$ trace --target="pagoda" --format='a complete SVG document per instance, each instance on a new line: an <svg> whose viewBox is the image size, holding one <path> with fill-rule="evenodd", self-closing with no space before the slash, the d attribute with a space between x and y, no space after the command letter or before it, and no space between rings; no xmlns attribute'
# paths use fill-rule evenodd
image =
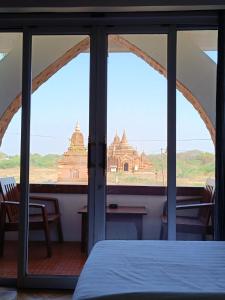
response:
<svg viewBox="0 0 225 300"><path fill-rule="evenodd" d="M143 153L139 154L128 142L125 130L124 131L121 139L121 141L116 131L116 133L112 143L109 147L108 149L107 162L107 171L110 172L136 172L151 171L152 169L152 165L143 151Z"/></svg>
<svg viewBox="0 0 225 300"><path fill-rule="evenodd" d="M79 123L77 122L75 129L70 140L70 145L67 150L63 155L62 159L58 162L58 182L65 182L72 183L77 182L81 183L82 182L87 183L88 176L87 165L87 150L84 145L84 138L82 132L81 132Z"/></svg>

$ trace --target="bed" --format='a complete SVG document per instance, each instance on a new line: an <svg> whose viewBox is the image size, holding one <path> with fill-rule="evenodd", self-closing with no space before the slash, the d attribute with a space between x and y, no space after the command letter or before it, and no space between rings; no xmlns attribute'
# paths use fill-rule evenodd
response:
<svg viewBox="0 0 225 300"><path fill-rule="evenodd" d="M73 300L99 299L126 299L139 300L146 299L157 300L200 299L214 300L221 299L225 299L225 242L198 241L117 241L102 241L97 243L94 247L84 267L80 276L73 296Z"/></svg>

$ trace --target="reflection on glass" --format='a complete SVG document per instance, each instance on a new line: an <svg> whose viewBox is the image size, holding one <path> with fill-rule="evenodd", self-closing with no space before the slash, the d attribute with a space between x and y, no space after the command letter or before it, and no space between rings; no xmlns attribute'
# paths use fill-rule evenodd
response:
<svg viewBox="0 0 225 300"><path fill-rule="evenodd" d="M48 200L41 190L36 189L37 194L30 196L30 204L35 203L36 207L30 206L29 265L29 273L35 274L62 275L78 275L81 270L86 259L86 245L81 249L81 238L87 230L86 226L82 224L82 215L81 210L87 203L87 194L80 195L79 189L73 194L68 194L68 190L64 185L78 185L87 184L87 149L89 110L89 36L64 36L34 36L32 40L32 65L33 91L31 105L30 166L30 183L49 184L48 187L54 187L48 194ZM43 210L46 214L48 220L43 222ZM54 191L60 192L54 195ZM80 233L83 228L83 235ZM39 207L44 204L44 208Z"/></svg>
<svg viewBox="0 0 225 300"><path fill-rule="evenodd" d="M214 146L215 138L216 94L217 45L217 31L205 31L192 31L178 32L177 39L177 156L177 176L176 178L178 187L189 187L187 188L178 188L177 204L183 205L191 204L190 209L181 209L177 210L177 239L186 240L212 239L211 214L211 207L195 207L202 202L211 202L213 198L213 193L215 186L215 150Z"/></svg>
<svg viewBox="0 0 225 300"><path fill-rule="evenodd" d="M108 78L108 88L107 141L108 145L107 158L107 182L112 192L107 195L107 203L109 207L107 211L107 239L160 239L161 216L164 203L166 202L165 189L167 185L167 81L166 77L167 57L167 35L129 34L131 35L109 35ZM112 208L111 204L117 205ZM157 187L152 190L152 186ZM126 186L125 190L122 186Z"/></svg>
<svg viewBox="0 0 225 300"><path fill-rule="evenodd" d="M21 115L20 102L22 74L22 33L0 33L0 96L1 102L0 107L1 111L0 128L0 137L1 141L0 152L0 173L1 183L3 184L3 178L12 177L13 182L20 183L20 147L21 125ZM18 204L4 204L4 201L12 201L19 202L20 197L6 197L11 195L6 192L4 196L1 200L3 200L0 211L0 219L5 228L0 229L0 278L13 278L17 277L17 262L18 240ZM9 232L11 222L16 225ZM5 236L1 234L5 232Z"/></svg>

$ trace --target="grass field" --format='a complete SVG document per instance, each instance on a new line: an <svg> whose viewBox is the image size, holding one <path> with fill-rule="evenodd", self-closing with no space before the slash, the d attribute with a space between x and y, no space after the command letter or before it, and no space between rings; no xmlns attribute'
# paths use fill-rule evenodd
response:
<svg viewBox="0 0 225 300"><path fill-rule="evenodd" d="M177 186L204 186L207 178L215 178L215 158L213 154L195 150L177 154ZM143 185L166 186L167 184L166 180L167 168L167 158L165 154L163 155L158 154L156 155L149 155L148 157L153 166L151 172L122 173L107 173L107 184L136 185ZM37 154L32 154L30 158L30 183L57 183L57 165L58 161L62 156L50 154L44 156ZM19 183L20 163L20 156L9 156L3 153L0 153L0 177L13 176Z"/></svg>

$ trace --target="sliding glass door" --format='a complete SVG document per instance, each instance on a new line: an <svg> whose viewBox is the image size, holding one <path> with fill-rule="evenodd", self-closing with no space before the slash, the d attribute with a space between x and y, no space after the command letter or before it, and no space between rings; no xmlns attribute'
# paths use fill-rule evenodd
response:
<svg viewBox="0 0 225 300"><path fill-rule="evenodd" d="M87 194L79 195L66 193L65 186L69 188L86 186L88 182L87 154L89 115L89 96L90 40L88 35L32 35L32 81L30 147L30 164L29 173L30 193L29 222L28 273L34 275L60 275L75 276L79 275L86 259L85 247L81 243L81 224L87 220ZM50 195L48 189L53 185L58 185L58 190L52 190ZM42 187L45 187L46 193L43 193Z"/></svg>
<svg viewBox="0 0 225 300"><path fill-rule="evenodd" d="M107 145L107 208L106 217L107 239L121 239L126 240L133 239L158 240L163 233L161 229L161 217L163 209L167 204L167 34L151 33L153 34L109 34L108 39L108 80Z"/></svg>
<svg viewBox="0 0 225 300"><path fill-rule="evenodd" d="M21 132L25 141L22 147L23 158L22 165L21 199L23 204L21 214L21 220L20 251L21 259L19 267L19 285L29 287L34 286L68 288L73 288L87 257L88 210L87 201L88 167L89 104L90 45L90 39L89 34L46 34L29 32L24 36L28 45L26 50L30 53L27 58L27 70L23 74L23 80L22 125L27 128Z"/></svg>
<svg viewBox="0 0 225 300"><path fill-rule="evenodd" d="M19 46L20 55L11 62L12 87L2 84L8 94L14 92L14 80L18 89L9 100L18 106L3 106L4 112L14 114L21 106L21 123L7 129L15 128L21 132L21 152L5 146L3 138L1 176L12 175L21 184L17 186L20 194L20 215L18 220L19 244L16 236L7 235L5 247L18 244L18 287L39 288L74 288L86 258L97 241L108 239L159 240L191 239L179 234L177 220L185 212L177 209L177 200L195 197L199 200L205 191L203 187L208 177L214 176L214 151L216 112L216 38L217 30L192 31L184 30L178 25L171 25L163 19L157 23L149 15L144 26L142 18L133 20L131 16L127 22L119 26L118 20L110 19L100 20L85 19L81 27L65 22L63 26L53 22L50 26L25 27L13 47ZM0 65L5 66L11 56L2 50ZM198 207L186 216L191 218L198 214ZM1 271L7 261L4 256L0 261ZM0 132L7 128L10 118L6 119ZM12 269L16 277L16 259ZM211 213L208 226L213 222ZM13 143L19 144L15 137ZM9 276L3 272L0 276ZM185 201L180 204L191 204ZM208 235L205 239L213 239ZM3 75L2 83L6 81Z"/></svg>
<svg viewBox="0 0 225 300"><path fill-rule="evenodd" d="M14 183L20 185L20 171L21 119L21 100L22 78L22 52L23 34L20 32L0 32L0 99L1 97L0 106L0 145L0 181L2 184L2 178L9 177L13 177ZM18 199L9 199L5 193L5 197L1 197L0 204L0 278L3 279L14 279L17 277L18 257L18 241L19 219L19 204L7 203L5 201L13 200L17 203ZM15 224L13 229L13 223Z"/></svg>
<svg viewBox="0 0 225 300"><path fill-rule="evenodd" d="M182 240L212 240L214 228L213 225L213 205L215 201L215 149L216 131L215 127L216 117L216 87L217 65L217 48L218 30L177 31L177 75L176 79L177 95L177 139L176 144L177 148L176 157L176 178L178 190L178 197L176 214L177 232L177 239ZM185 188L186 194L180 192Z"/></svg>

